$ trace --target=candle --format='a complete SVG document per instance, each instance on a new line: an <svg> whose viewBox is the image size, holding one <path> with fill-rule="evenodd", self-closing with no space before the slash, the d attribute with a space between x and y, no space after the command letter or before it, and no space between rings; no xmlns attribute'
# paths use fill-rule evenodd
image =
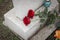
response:
<svg viewBox="0 0 60 40"><path fill-rule="evenodd" d="M51 1L49 0L45 0L44 2L44 6L47 7L49 7L51 5Z"/></svg>

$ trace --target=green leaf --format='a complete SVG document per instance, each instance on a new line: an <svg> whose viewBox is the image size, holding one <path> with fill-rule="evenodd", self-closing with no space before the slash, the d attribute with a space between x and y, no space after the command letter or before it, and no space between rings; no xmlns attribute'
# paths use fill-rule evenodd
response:
<svg viewBox="0 0 60 40"><path fill-rule="evenodd" d="M39 21L43 23L45 20L46 19L42 19Z"/></svg>
<svg viewBox="0 0 60 40"><path fill-rule="evenodd" d="M47 6L46 8L45 6L44 14L47 14L48 10Z"/></svg>
<svg viewBox="0 0 60 40"><path fill-rule="evenodd" d="M39 16L41 18L43 14L44 13L40 12L40 9L37 13L36 15L35 13L35 16Z"/></svg>
<svg viewBox="0 0 60 40"><path fill-rule="evenodd" d="M45 19L48 15L48 8L46 6L43 14L43 16Z"/></svg>
<svg viewBox="0 0 60 40"><path fill-rule="evenodd" d="M39 15L40 18L42 18L43 14L43 12L40 12Z"/></svg>
<svg viewBox="0 0 60 40"><path fill-rule="evenodd" d="M54 14L50 14L49 13L48 18L46 25L49 25L54 23L56 19L55 15Z"/></svg>
<svg viewBox="0 0 60 40"><path fill-rule="evenodd" d="M40 14L35 14L35 16L38 16Z"/></svg>
<svg viewBox="0 0 60 40"><path fill-rule="evenodd" d="M55 9L54 11L54 15L57 17L58 17L58 13Z"/></svg>
<svg viewBox="0 0 60 40"><path fill-rule="evenodd" d="M39 16L40 10L36 12L38 13L35 14L35 16Z"/></svg>
<svg viewBox="0 0 60 40"><path fill-rule="evenodd" d="M60 19L60 16L58 16L57 19Z"/></svg>

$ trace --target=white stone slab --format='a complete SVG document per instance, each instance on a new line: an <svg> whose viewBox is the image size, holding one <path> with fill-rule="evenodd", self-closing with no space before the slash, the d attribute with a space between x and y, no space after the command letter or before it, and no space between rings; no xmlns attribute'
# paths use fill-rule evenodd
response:
<svg viewBox="0 0 60 40"><path fill-rule="evenodd" d="M23 0L22 1L20 0L20 2L19 6L15 7L16 9L15 8L16 16L19 17L22 21L24 17L27 16L29 8L30 9L35 10L37 8L41 5L39 1L38 3L34 1L35 2L27 1L26 0L26 4ZM57 0L51 0L51 5L48 9L48 11L53 11L58 4ZM44 7L42 7L39 9L38 10L42 11L46 8ZM32 3L32 4L31 5L31 3ZM37 3L37 4L36 5L36 3Z"/></svg>
<svg viewBox="0 0 60 40"><path fill-rule="evenodd" d="M14 14L15 12L13 8L12 10L11 10L4 15L5 19L4 24L5 22L6 27L7 26L13 31L22 37L22 38L27 39L32 35L39 29L40 25L39 21L41 20L35 20L39 18L37 17L36 17L32 20L31 24L30 24L27 26L24 25L22 21L17 18L16 17ZM33 21L34 20L36 21ZM28 35L28 36L27 37L27 35Z"/></svg>
<svg viewBox="0 0 60 40"><path fill-rule="evenodd" d="M32 36L31 40L44 40L50 35L51 35L52 32L56 30L56 27L53 25L49 25L51 26L47 26L42 29L37 33L39 34L36 34L33 38Z"/></svg>
<svg viewBox="0 0 60 40"><path fill-rule="evenodd" d="M42 5L40 4L42 4L44 0L12 0L13 2L14 7L19 7L17 6L21 7L20 6L24 8L24 7L29 6L34 8L37 9L35 8ZM34 7L34 6L35 6L36 7Z"/></svg>

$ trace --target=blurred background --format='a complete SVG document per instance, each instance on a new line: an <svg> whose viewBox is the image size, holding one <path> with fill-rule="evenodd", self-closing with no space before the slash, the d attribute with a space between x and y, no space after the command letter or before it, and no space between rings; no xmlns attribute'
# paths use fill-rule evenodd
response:
<svg viewBox="0 0 60 40"><path fill-rule="evenodd" d="M13 8L12 0L0 0L0 40L20 40L16 35L11 32L8 28L3 25L3 21L4 19L3 15L8 11Z"/></svg>

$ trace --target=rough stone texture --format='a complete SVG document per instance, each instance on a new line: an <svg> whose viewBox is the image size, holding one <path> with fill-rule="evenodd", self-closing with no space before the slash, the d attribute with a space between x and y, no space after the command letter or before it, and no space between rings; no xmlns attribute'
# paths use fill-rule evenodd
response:
<svg viewBox="0 0 60 40"><path fill-rule="evenodd" d="M20 40L16 35L11 32L8 28L3 25L3 19L4 21L3 15L8 11L13 8L12 1L10 0L5 0L1 3L0 4L0 40Z"/></svg>

